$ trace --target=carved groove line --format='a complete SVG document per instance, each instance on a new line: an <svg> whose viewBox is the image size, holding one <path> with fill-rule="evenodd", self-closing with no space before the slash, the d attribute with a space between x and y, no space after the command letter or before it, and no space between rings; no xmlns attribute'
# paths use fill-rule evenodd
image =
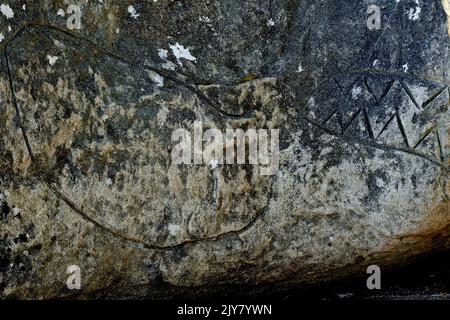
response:
<svg viewBox="0 0 450 320"><path fill-rule="evenodd" d="M423 133L419 137L417 141L407 135L407 131L398 106L395 106L395 110L384 123L379 133L375 136L370 117L366 105L359 108L352 114L348 123L344 125L343 118L343 114L339 108L332 108L335 110L322 121L318 121L307 116L308 121L312 124L326 130L336 136L343 136L347 139L352 140L348 133L350 129L363 114L363 120L364 130L369 137L372 146L382 146L377 142L395 120L403 141L405 147L398 148L391 146L387 147L394 150L401 151L416 155L430 160L432 159L416 150L433 134L435 135L436 150L439 154L437 163L445 167L444 162L445 161L444 152L438 125L434 124ZM367 78L369 74L365 73L359 75L350 85L342 86L339 82L336 77L331 78L337 86L339 91L347 96L359 81L362 81L363 85L367 91L375 101L377 106L390 93L397 80L405 95L410 99L417 112L422 112L448 90L450 95L449 86L444 86L438 89L421 105L414 96L407 84L402 79L389 81L381 96L377 97L373 89L369 84ZM362 141L365 139L352 139ZM309 111L314 111L308 106ZM447 99L446 104L450 102ZM436 162L434 158L432 162Z"/></svg>
<svg viewBox="0 0 450 320"><path fill-rule="evenodd" d="M71 33L65 30L49 25L42 25L31 23L24 26L19 30L5 43L3 52L6 62L8 80L13 104L15 109L18 126L20 127L26 146L27 150L32 161L32 165L37 165L25 127L23 125L20 108L17 102L14 87L14 80L12 74L11 66L8 54L8 47L25 31L32 28L43 29L58 33L62 33L80 41L87 43L95 49L105 55L118 60L128 65L153 71L181 86L188 89L225 117L232 119L243 119L247 116L235 115L227 113L217 106L208 98L192 86L162 70L152 67L138 65L124 58L100 48L90 40ZM165 246L160 246L149 243L143 240L128 236L119 232L108 226L103 224L78 207L52 184L51 178L42 173L38 170L36 177L39 181L43 182L56 197L62 201L73 211L85 220L108 234L123 241L130 242L141 246L145 248L160 251L174 249L188 245L204 242L214 242L232 236L237 236L252 227L265 212L265 211L257 215L248 223L240 229L226 232L213 236L200 238L192 238L178 243Z"/></svg>

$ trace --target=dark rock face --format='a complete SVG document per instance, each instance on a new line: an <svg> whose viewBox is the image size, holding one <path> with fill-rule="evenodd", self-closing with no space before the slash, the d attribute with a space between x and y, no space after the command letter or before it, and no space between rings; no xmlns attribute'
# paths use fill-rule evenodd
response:
<svg viewBox="0 0 450 320"><path fill-rule="evenodd" d="M417 254L448 247L450 147L449 72L448 0L374 1L155 1L91 1L70 9L62 0L1 5L0 34L1 63L0 76L0 293L1 298L122 297L174 298L250 286L262 290L302 286L365 272L367 266L375 263L385 267L403 263ZM228 129L279 129L279 169L272 175L262 175L259 165L194 164L177 166L172 159L172 132L183 128L191 132L196 121L202 121L205 128ZM77 264L82 274L82 290L68 290L66 268ZM368 6L380 8L380 28L368 28Z"/></svg>

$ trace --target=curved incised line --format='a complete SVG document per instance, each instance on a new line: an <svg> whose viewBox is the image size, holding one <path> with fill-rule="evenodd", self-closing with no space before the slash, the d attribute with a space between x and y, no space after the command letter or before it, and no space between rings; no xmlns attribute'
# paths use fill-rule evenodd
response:
<svg viewBox="0 0 450 320"><path fill-rule="evenodd" d="M233 235L236 236L244 232L254 225L258 219L263 215L261 213L240 229L226 232L214 236L199 238L191 237L193 238L177 243L164 246L155 245L138 238L126 235L100 222L79 208L68 198L46 179L44 179L45 185L54 193L57 198L61 200L75 212L84 219L103 231L123 241L131 242L141 246L147 249L162 251L174 249L198 243L219 241Z"/></svg>
<svg viewBox="0 0 450 320"><path fill-rule="evenodd" d="M245 115L237 115L228 113L223 110L214 102L193 86L166 72L166 71L150 66L143 66L135 63L119 55L104 49L95 44L93 41L52 25L45 25L34 23L29 23L20 28L4 45L4 56L6 61L8 74L9 84L13 103L17 114L18 124L21 129L28 151L33 162L35 162L35 158L32 151L26 131L22 123L19 107L16 98L13 83L14 83L11 71L11 66L8 54L8 47L24 32L29 29L47 30L58 33L64 34L72 38L87 44L101 53L124 63L128 65L156 72L160 75L189 90L212 107L224 117L231 119L239 119L252 118ZM252 227L263 214L258 215L241 229L227 232L214 236L201 238L189 239L179 243L165 246L154 245L143 240L125 235L103 224L80 209L68 198L63 194L51 183L51 179L44 178L43 180L47 187L61 200L80 216L100 229L122 240L134 243L143 246L144 248L156 250L168 250L192 244L203 242L211 242L218 241L232 235L238 235ZM388 146L355 138L350 139L344 136L338 135L316 122L305 117L306 121L326 132L341 139L384 150L402 152L420 157L429 161L445 170L446 172L450 172L449 168L434 160L410 150ZM380 71L364 70L356 70L334 75L337 76L347 74L372 75L386 75L396 76L403 79L410 78L443 84L433 79L422 79L413 75L404 74ZM320 85L313 92L320 89ZM323 84L330 80L324 80Z"/></svg>
<svg viewBox="0 0 450 320"><path fill-rule="evenodd" d="M192 85L167 72L167 71L154 67L139 64L125 58L111 51L104 49L91 40L75 34L66 30L53 25L48 24L28 23L19 29L4 45L4 52L6 52L9 46L25 32L30 29L45 30L66 35L66 36L84 43L88 45L104 55L110 57L128 65L138 68L155 72L161 76L187 89L193 93L225 118L240 120L243 119L250 119L254 117L249 114L245 114L241 115L229 113L220 108L216 102L208 97Z"/></svg>
<svg viewBox="0 0 450 320"><path fill-rule="evenodd" d="M31 23L24 26L19 30L7 41L3 47L3 54L6 61L8 80L12 97L12 101L15 109L18 124L21 129L25 144L33 164L36 164L36 159L32 150L26 130L23 125L20 108L17 102L14 87L14 81L11 69L11 65L8 54L8 47L25 31L33 28L40 29L44 29L65 34L73 38L89 44L91 46L103 54L118 60L128 65L153 71L170 80L188 89L210 105L224 117L232 119L245 119L246 116L235 115L227 113L218 107L207 97L192 86L160 69L147 66L141 66L120 56L100 48L90 40L73 34L65 30L49 25L40 25L35 23ZM255 217L241 229L229 231L224 233L213 236L200 238L192 238L178 243L165 246L160 246L152 244L140 239L123 234L110 227L103 224L79 208L67 197L53 185L50 178L44 174L39 173L35 176L42 179L41 181L54 193L56 197L64 202L64 203L85 220L91 223L103 231L119 239L137 244L147 249L158 250L167 250L174 249L188 245L203 242L211 242L218 241L232 235L238 235L251 227L257 221L261 214Z"/></svg>
<svg viewBox="0 0 450 320"><path fill-rule="evenodd" d="M15 93L12 75L11 72L9 57L6 48L4 52L4 56L6 63L7 69L7 73L11 96L12 102L15 109L17 121L17 123L21 130L25 143L27 150L32 161L34 162L35 158L33 153L31 147L25 127L23 125L19 106L18 105Z"/></svg>

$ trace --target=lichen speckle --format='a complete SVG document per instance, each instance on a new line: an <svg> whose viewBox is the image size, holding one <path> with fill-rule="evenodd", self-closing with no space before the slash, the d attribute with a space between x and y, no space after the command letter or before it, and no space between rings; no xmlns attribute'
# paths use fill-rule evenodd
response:
<svg viewBox="0 0 450 320"><path fill-rule="evenodd" d="M188 48L186 48L178 43L174 44L176 45L169 45L170 49L171 49L173 54L177 60L178 64L181 66L183 66L181 59L183 59L194 62L197 60L190 52Z"/></svg>
<svg viewBox="0 0 450 320"><path fill-rule="evenodd" d="M14 13L10 6L6 4L1 4L0 7L0 12L8 19L12 19L14 17Z"/></svg>

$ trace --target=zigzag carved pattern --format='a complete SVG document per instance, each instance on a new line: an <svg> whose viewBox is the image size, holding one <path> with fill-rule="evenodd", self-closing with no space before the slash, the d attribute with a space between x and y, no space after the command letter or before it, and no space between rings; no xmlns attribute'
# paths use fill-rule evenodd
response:
<svg viewBox="0 0 450 320"><path fill-rule="evenodd" d="M326 85L319 95L313 97L308 104L309 119L319 124L336 135L366 139L379 144L405 149L443 163L450 158L450 151L448 147L450 143L450 92L448 86L444 84L425 80L407 78L389 75L364 73L365 74L343 75L344 80L335 78Z"/></svg>

